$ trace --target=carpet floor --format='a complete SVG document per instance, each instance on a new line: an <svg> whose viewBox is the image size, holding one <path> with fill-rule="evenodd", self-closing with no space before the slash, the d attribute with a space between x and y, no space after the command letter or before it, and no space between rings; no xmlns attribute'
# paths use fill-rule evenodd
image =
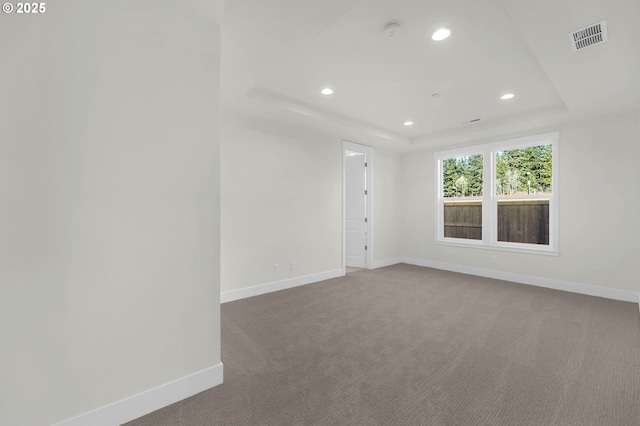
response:
<svg viewBox="0 0 640 426"><path fill-rule="evenodd" d="M640 425L640 322L637 304L628 303L403 264L371 271L362 270L340 278L223 304L221 308L224 384L131 422L126 426L289 425Z"/></svg>

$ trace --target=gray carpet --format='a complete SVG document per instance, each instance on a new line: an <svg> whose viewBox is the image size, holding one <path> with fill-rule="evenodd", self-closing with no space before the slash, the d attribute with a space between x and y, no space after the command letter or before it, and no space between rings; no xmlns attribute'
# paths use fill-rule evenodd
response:
<svg viewBox="0 0 640 426"><path fill-rule="evenodd" d="M616 301L406 265L398 265L376 270L354 272L345 277L229 303L222 304L222 355L226 383L127 424L133 426L277 425L640 425L640 322L637 304Z"/></svg>

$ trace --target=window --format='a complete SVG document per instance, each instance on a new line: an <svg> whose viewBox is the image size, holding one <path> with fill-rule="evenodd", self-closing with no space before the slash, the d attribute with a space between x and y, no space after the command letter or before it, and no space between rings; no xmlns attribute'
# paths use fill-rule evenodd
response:
<svg viewBox="0 0 640 426"><path fill-rule="evenodd" d="M477 154L464 156L442 159L442 189L444 222L443 226L444 237L482 240L482 213L483 181L483 154Z"/></svg>
<svg viewBox="0 0 640 426"><path fill-rule="evenodd" d="M532 250L544 252L557 252L557 156L558 132L436 153L437 187L437 241L445 243L472 245L513 250Z"/></svg>

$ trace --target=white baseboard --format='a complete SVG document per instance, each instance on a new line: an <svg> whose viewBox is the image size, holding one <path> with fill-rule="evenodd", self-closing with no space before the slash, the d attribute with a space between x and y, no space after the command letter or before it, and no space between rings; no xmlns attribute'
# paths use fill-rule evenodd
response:
<svg viewBox="0 0 640 426"><path fill-rule="evenodd" d="M224 303L246 298L286 289L309 284L330 279L345 276L344 268L333 270L311 275L303 276L280 281L263 284L236 290L225 291L221 292L221 303Z"/></svg>
<svg viewBox="0 0 640 426"><path fill-rule="evenodd" d="M401 263L403 263L403 259L399 257L395 258L393 258L376 261L373 262L373 265L371 269L376 269L389 266L395 265Z"/></svg>
<svg viewBox="0 0 640 426"><path fill-rule="evenodd" d="M446 263L414 258L402 258L402 262L413 265L427 267L489 278L497 279L541 287L588 295L617 300L638 303L639 301L639 294L635 292L617 289L596 286L546 278L493 270Z"/></svg>
<svg viewBox="0 0 640 426"><path fill-rule="evenodd" d="M223 363L216 365L196 373L178 379L116 402L67 420L55 424L54 426L117 426L130 421L216 386L223 383Z"/></svg>

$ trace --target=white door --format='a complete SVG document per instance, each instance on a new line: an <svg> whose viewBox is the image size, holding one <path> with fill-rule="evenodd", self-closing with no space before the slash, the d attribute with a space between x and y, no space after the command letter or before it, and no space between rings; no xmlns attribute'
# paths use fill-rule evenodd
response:
<svg viewBox="0 0 640 426"><path fill-rule="evenodd" d="M366 155L360 153L348 152L345 158L345 248L346 252L345 259L346 266L364 268L365 266L366 251L365 247L367 243L366 228Z"/></svg>

